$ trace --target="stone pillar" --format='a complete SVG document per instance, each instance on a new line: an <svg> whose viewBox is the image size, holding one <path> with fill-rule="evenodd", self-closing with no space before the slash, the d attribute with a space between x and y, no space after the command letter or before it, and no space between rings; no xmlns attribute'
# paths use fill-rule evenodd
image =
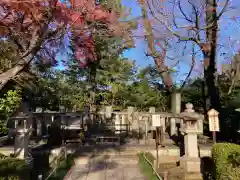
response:
<svg viewBox="0 0 240 180"><path fill-rule="evenodd" d="M172 136L176 134L176 119L174 118L170 118L170 135Z"/></svg>
<svg viewBox="0 0 240 180"><path fill-rule="evenodd" d="M112 106L106 106L105 110L105 114L106 118L111 118L112 116L113 109Z"/></svg>
<svg viewBox="0 0 240 180"><path fill-rule="evenodd" d="M160 117L160 123L162 127L164 132L165 132L166 128L165 118L166 119L165 117Z"/></svg>
<svg viewBox="0 0 240 180"><path fill-rule="evenodd" d="M135 110L135 108L131 106L130 105L127 109L128 115L128 121L132 123L133 119L133 114Z"/></svg>
<svg viewBox="0 0 240 180"><path fill-rule="evenodd" d="M54 115L52 115L51 118L51 123L55 122L54 121Z"/></svg>
<svg viewBox="0 0 240 180"><path fill-rule="evenodd" d="M116 114L115 121L115 134L120 134L120 126L121 122L119 114Z"/></svg>
<svg viewBox="0 0 240 180"><path fill-rule="evenodd" d="M203 133L203 121L204 120L200 119L198 121L198 128L201 133Z"/></svg>
<svg viewBox="0 0 240 180"><path fill-rule="evenodd" d="M180 129L184 128L184 120L182 119L180 119ZM181 131L179 132L183 135L184 135Z"/></svg>
<svg viewBox="0 0 240 180"><path fill-rule="evenodd" d="M90 123L91 122L90 111L90 107L88 106L84 106L83 119L83 124L85 124L85 125Z"/></svg>
<svg viewBox="0 0 240 180"><path fill-rule="evenodd" d="M171 96L171 111L173 114L177 114L181 112L181 96L180 92L173 92ZM177 132L176 125L176 121L179 121L179 119L174 118L170 118L170 134L171 136L176 134Z"/></svg>
<svg viewBox="0 0 240 180"><path fill-rule="evenodd" d="M148 130L149 129L148 125L149 127L148 120L145 120L145 145L148 139Z"/></svg>
<svg viewBox="0 0 240 180"><path fill-rule="evenodd" d="M134 107L130 106L128 106L127 110L128 114L128 118L129 130L132 131L132 124L134 119L133 118L135 117L133 117L135 109Z"/></svg>
<svg viewBox="0 0 240 180"><path fill-rule="evenodd" d="M127 130L128 126L128 125L125 114L122 114L121 119L121 130L124 130L122 131L127 132L128 128Z"/></svg>
<svg viewBox="0 0 240 180"><path fill-rule="evenodd" d="M37 136L40 136L41 138L42 134L42 122L40 118L39 120L39 116L36 121L37 121ZM41 117L42 117L42 116L41 115Z"/></svg>
<svg viewBox="0 0 240 180"><path fill-rule="evenodd" d="M29 125L29 128L32 129L33 127L33 117L32 114L28 121Z"/></svg>
<svg viewBox="0 0 240 180"><path fill-rule="evenodd" d="M197 133L195 132L190 133L190 132L184 135L184 140L185 156L187 156L193 158L198 158L198 152L197 137Z"/></svg>
<svg viewBox="0 0 240 180"><path fill-rule="evenodd" d="M18 126L18 120L14 120L14 124L15 130Z"/></svg>
<svg viewBox="0 0 240 180"><path fill-rule="evenodd" d="M156 112L156 108L154 107L150 107L149 109L149 113L155 113Z"/></svg>

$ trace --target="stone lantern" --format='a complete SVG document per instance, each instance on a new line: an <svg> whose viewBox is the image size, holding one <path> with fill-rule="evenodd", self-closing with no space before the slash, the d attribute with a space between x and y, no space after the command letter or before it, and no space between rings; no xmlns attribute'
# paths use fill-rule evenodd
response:
<svg viewBox="0 0 240 180"><path fill-rule="evenodd" d="M184 112L180 113L180 118L184 119L183 120L183 127L179 130L183 133L184 137L184 146L185 152L184 156L180 159L180 164L187 173L200 173L200 161L198 149L197 139L197 135L203 132L199 125L199 121L203 121L204 116L199 114L194 111L193 106L190 102L186 104L186 109Z"/></svg>
<svg viewBox="0 0 240 180"><path fill-rule="evenodd" d="M29 119L31 119L31 117L30 117L25 114L21 114L12 118L15 122L19 122L16 125L15 134L16 132L14 147L14 153L18 158L23 159L27 158L28 156L28 146L29 138L31 134L31 130L32 130L31 126L29 123Z"/></svg>

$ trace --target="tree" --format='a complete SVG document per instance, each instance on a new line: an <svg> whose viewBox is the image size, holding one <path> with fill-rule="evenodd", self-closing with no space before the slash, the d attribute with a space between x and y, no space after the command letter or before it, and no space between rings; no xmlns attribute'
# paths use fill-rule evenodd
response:
<svg viewBox="0 0 240 180"><path fill-rule="evenodd" d="M75 48L74 52L77 59L81 65L86 65L87 62L96 60L92 35L95 31L96 24L100 26L103 22L105 28L102 28L102 31L98 31L101 35L105 34L105 36L121 36L128 41L130 38L130 25L123 22L118 21L119 15L123 15L119 0L112 1L111 4L102 5L94 1L96 0L74 0L61 2L57 0L47 0L41 1L37 0L27 1L15 0L17 1L5 0L0 1L0 31L1 41L8 41L14 44L15 51L17 60L15 64L0 74L0 90L6 85L9 80L13 78L33 61L36 61L51 65L56 63L55 58L60 49L63 49L64 40L67 35L71 34L70 37L74 42ZM112 11L108 11L111 7ZM124 31L121 30L123 26ZM67 4L69 1L70 5Z"/></svg>
<svg viewBox="0 0 240 180"><path fill-rule="evenodd" d="M155 6L153 1L146 0L148 7L149 12L156 23L163 25L166 30L165 33L170 33L174 36L180 41L187 42L192 42L198 45L202 53L204 60L204 80L208 90L207 97L210 98L211 106L216 109L220 109L220 100L219 91L217 83L216 72L216 49L218 44L217 41L218 36L217 35L219 29L218 27L218 23L223 14L227 9L229 5L230 0L225 0L221 9L221 3L219 3L215 0L198 1L190 0L185 2L178 0L174 0L172 4L173 9L171 13L162 7L165 5L163 0L161 5ZM179 31L186 30L187 36L183 36ZM184 6L186 9L183 8L183 3L185 3ZM144 7L146 12L147 7ZM183 25L183 23L187 23Z"/></svg>
<svg viewBox="0 0 240 180"><path fill-rule="evenodd" d="M85 94L92 98L88 101L91 107L102 104L113 104L116 99L114 96L116 96L122 87L129 81L129 77L133 74L133 68L134 64L126 59L121 58L120 55L125 48L123 40L119 38L109 38L101 36L96 35L94 38L95 50L98 60L91 63L88 67L82 68L78 68L78 63L74 56L70 57L72 59L67 61L65 73L76 83L81 83L85 88Z"/></svg>
<svg viewBox="0 0 240 180"><path fill-rule="evenodd" d="M158 45L161 49L161 51L160 52L156 50L156 42L153 33L153 29L150 21L148 18L146 3L144 0L139 1L142 11L143 24L145 29L145 37L147 41L148 45L148 54L146 55L153 57L154 61L158 71L162 78L162 80L165 86L169 89L173 86L173 81L171 75L169 71L170 67L166 66L165 61L167 50L168 43L167 45L168 38L161 38L161 43L163 40L163 43L162 44L158 43Z"/></svg>

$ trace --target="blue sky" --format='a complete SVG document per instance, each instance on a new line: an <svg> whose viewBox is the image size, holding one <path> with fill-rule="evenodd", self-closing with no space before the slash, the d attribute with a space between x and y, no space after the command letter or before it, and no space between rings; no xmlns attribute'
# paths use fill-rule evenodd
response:
<svg viewBox="0 0 240 180"><path fill-rule="evenodd" d="M240 25L239 23L240 19L236 22L230 19L233 15L238 15L240 8L240 0L232 0L231 3L235 6L236 10L232 10L225 13L219 24L220 28L219 36L220 42L223 46L218 52L217 61L218 61L218 65L219 71L221 68L221 63L229 61L229 59L240 47ZM153 60L145 55L145 53L147 50L147 46L146 42L142 39L137 39L135 42L136 47L125 51L123 54L123 56L132 60L135 60L137 67L144 67L150 64L153 64ZM174 67L178 72L175 78L178 82L184 79L190 68L191 60L191 54L186 54L183 56L179 56L182 52L182 46L181 43L177 49L181 52L169 51L168 55L179 61L178 65ZM123 5L132 9L130 18L133 18L141 16L141 10L136 0L123 0ZM193 76L200 76L202 71L201 62L202 57L200 52L197 57L197 66L194 72L193 71ZM63 54L58 56L59 61L66 58ZM166 64L171 65L175 63L168 60L166 60ZM141 33L142 27L138 27L137 33ZM185 0L181 0L183 3L183 7L187 9L184 3ZM221 56L223 51L227 55ZM58 68L61 69L64 67L60 65ZM221 3L226 0L220 0ZM166 8L170 5L165 5Z"/></svg>

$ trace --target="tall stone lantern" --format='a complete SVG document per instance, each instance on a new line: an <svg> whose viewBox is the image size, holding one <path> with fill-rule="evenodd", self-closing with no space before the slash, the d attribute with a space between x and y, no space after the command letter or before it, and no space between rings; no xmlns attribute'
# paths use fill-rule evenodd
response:
<svg viewBox="0 0 240 180"><path fill-rule="evenodd" d="M23 113L19 115L12 118L16 122L15 133L16 133L14 145L14 153L18 158L23 159L27 158L28 156L28 146L29 138L31 134L32 128L30 122L29 124L29 119L33 118Z"/></svg>
<svg viewBox="0 0 240 180"><path fill-rule="evenodd" d="M181 168L182 166L186 173L199 173L200 176L200 159L198 149L197 139L197 135L202 133L202 128L199 122L199 121L202 122L204 118L204 116L199 114L194 111L193 106L190 102L186 104L186 109L184 112L180 113L180 118L184 119L183 120L183 127L179 130L183 133L184 137L184 145L185 153L183 157L181 157L180 164Z"/></svg>

